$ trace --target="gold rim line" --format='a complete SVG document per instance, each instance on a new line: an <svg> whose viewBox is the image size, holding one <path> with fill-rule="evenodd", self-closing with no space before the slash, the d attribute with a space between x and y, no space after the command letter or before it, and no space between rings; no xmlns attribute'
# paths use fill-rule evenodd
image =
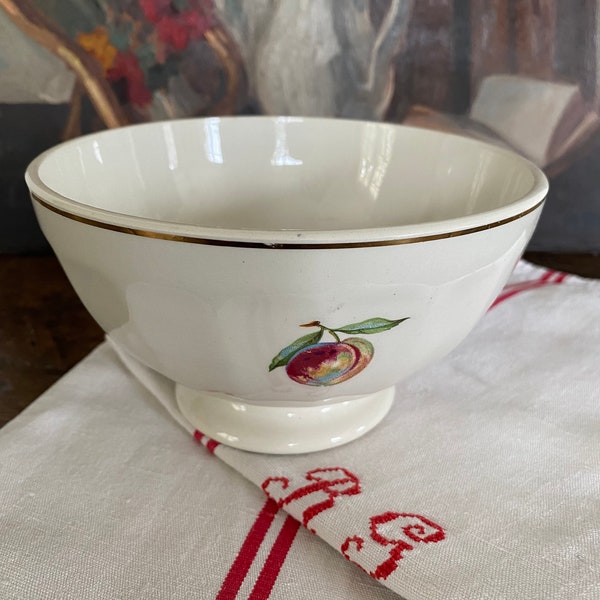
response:
<svg viewBox="0 0 600 600"><path fill-rule="evenodd" d="M190 236L156 232L112 224L73 214L53 206L31 192L32 199L50 211L69 219L83 224L98 228L131 235L155 239L204 245L247 248L304 250L376 247L410 244L425 242L462 236L495 228L519 219L534 211L545 202L546 196L532 207L514 216L487 224L449 232L406 238L387 240L361 242L319 243L282 243L250 242L204 238Z"/></svg>

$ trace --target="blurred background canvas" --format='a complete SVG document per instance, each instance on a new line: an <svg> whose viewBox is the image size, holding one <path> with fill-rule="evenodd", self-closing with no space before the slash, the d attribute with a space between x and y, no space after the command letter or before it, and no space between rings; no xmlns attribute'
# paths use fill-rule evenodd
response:
<svg viewBox="0 0 600 600"><path fill-rule="evenodd" d="M600 252L600 0L278 0L0 0L0 252L24 253L49 251L35 222L22 176L28 162L43 149L77 135L123 124L200 115L263 114L316 115L389 121L450 131L484 139L513 148L543 167L551 180L551 195L530 249L551 252Z"/></svg>

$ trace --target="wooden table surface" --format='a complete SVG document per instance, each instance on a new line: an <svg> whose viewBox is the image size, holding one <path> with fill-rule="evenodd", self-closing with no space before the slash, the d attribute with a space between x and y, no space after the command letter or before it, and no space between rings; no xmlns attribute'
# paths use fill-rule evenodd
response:
<svg viewBox="0 0 600 600"><path fill-rule="evenodd" d="M0 255L0 427L14 417L103 340L103 333L80 303L54 256L28 257ZM600 255L530 253L525 257L534 263L584 276L600 278Z"/></svg>

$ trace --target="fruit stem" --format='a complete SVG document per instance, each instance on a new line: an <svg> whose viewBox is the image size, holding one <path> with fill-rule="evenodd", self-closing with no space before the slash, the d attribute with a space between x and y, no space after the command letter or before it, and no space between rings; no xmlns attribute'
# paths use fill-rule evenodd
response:
<svg viewBox="0 0 600 600"><path fill-rule="evenodd" d="M301 324L300 327L318 327L323 331L327 331L334 337L337 342L341 342L340 338L335 331L335 330L329 328L321 324L320 321L313 321L305 324Z"/></svg>
<svg viewBox="0 0 600 600"><path fill-rule="evenodd" d="M334 337L337 342L341 342L341 340L340 338L335 331L329 328L325 327L321 325L321 327L322 329L327 331Z"/></svg>

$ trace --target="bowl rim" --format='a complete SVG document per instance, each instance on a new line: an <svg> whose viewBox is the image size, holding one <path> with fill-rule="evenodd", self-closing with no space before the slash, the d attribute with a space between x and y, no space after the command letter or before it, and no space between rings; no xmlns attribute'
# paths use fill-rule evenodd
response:
<svg viewBox="0 0 600 600"><path fill-rule="evenodd" d="M211 245L264 248L314 249L396 245L443 239L475 233L501 226L524 217L542 207L550 185L543 171L528 159L514 151L469 137L393 123L321 117L291 117L255 115L248 116L200 117L135 124L80 136L54 146L43 152L31 161L25 172L25 178L33 203L68 219L98 228L138 236L172 241ZM267 229L237 229L185 224L126 214L91 206L61 194L44 183L39 174L40 167L49 156L68 145L75 145L83 140L113 135L114 131L162 127L167 123L244 120L245 119L275 122L282 119L288 122L345 122L357 125L369 124L384 127L408 129L445 138L460 138L462 142L482 147L495 154L508 156L522 164L533 175L533 183L529 191L516 200L501 207L455 218L401 225L358 229L321 230Z"/></svg>

